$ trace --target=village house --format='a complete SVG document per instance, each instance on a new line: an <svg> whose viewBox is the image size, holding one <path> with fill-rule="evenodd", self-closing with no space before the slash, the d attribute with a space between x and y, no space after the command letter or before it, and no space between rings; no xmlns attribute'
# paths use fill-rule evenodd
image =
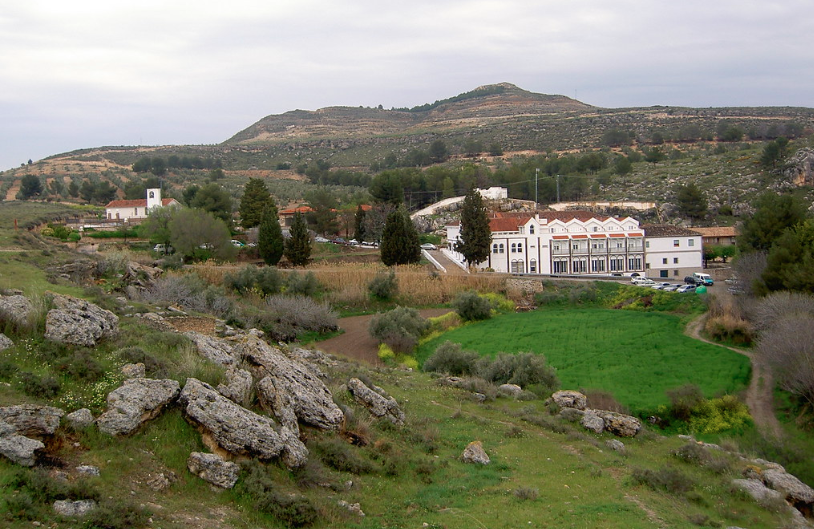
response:
<svg viewBox="0 0 814 529"><path fill-rule="evenodd" d="M736 228L733 226L719 226L721 227L691 228L702 235L702 245L707 246L730 246L736 244Z"/></svg>
<svg viewBox="0 0 814 529"><path fill-rule="evenodd" d="M161 188L146 189L146 198L134 200L114 200L108 203L105 207L107 220L118 220L131 222L144 220L154 208L158 207L175 206L181 205L176 199L170 198L161 198Z"/></svg>
<svg viewBox="0 0 814 529"><path fill-rule="evenodd" d="M695 229L690 229L669 225L644 225L645 239L645 261L646 275L651 278L674 279L680 279L695 272L700 271L703 267L703 254L702 235Z"/></svg>

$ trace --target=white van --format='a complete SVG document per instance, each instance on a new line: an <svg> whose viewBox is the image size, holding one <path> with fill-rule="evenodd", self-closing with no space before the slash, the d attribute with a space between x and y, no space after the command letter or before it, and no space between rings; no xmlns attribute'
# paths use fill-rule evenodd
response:
<svg viewBox="0 0 814 529"><path fill-rule="evenodd" d="M692 276L695 280L697 284L703 284L708 286L714 284L713 280L709 274L695 272Z"/></svg>

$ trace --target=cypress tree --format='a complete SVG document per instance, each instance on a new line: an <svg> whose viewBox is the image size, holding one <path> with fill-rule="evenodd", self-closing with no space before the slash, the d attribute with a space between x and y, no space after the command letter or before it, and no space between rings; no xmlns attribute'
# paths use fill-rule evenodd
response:
<svg viewBox="0 0 814 529"><path fill-rule="evenodd" d="M303 216L298 212L294 216L293 222L290 231L291 237L286 241L284 253L290 262L295 266L304 266L310 260L311 248L311 240L307 228L306 222Z"/></svg>
<svg viewBox="0 0 814 529"><path fill-rule="evenodd" d="M276 208L276 206L264 182L258 178L250 178L245 187L243 196L241 198L239 209L241 220L240 225L244 228L251 228L257 226L261 223L266 206L270 204Z"/></svg>
<svg viewBox="0 0 814 529"><path fill-rule="evenodd" d="M455 250L463 255L467 263L473 265L486 261L489 255L491 236L487 211L480 194L473 186L465 196L462 207L460 240L455 243Z"/></svg>
<svg viewBox="0 0 814 529"><path fill-rule="evenodd" d="M364 241L365 235L364 225L365 215L365 211L363 210L361 205L359 205L355 214L355 225L354 234L353 238L360 243Z"/></svg>
<svg viewBox="0 0 814 529"><path fill-rule="evenodd" d="M280 260L284 251L284 239L277 215L277 209L272 205L267 205L264 211L259 225L258 238L258 248L260 256L267 265L276 265Z"/></svg>
<svg viewBox="0 0 814 529"><path fill-rule="evenodd" d="M419 263L421 255L418 233L411 221L405 212L398 210L390 213L387 217L383 232L380 251L382 262L388 266L402 264Z"/></svg>

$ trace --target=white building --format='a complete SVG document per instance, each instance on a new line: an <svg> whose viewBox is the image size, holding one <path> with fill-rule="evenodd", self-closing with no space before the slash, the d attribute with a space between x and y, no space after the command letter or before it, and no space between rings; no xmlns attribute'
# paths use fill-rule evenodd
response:
<svg viewBox="0 0 814 529"><path fill-rule="evenodd" d="M105 206L107 220L141 220L147 217L150 211L157 207L174 206L181 205L178 201L172 198L162 199L161 194L161 189L146 189L146 198L135 200L113 200Z"/></svg>
<svg viewBox="0 0 814 529"><path fill-rule="evenodd" d="M646 225L642 227L645 232L645 261L646 275L651 278L678 279L703 269L703 249L701 233L685 228L668 225Z"/></svg>
<svg viewBox="0 0 814 529"><path fill-rule="evenodd" d="M548 211L540 213L506 214L495 213L490 222L492 237L490 253L487 261L477 266L482 269L490 269L498 272L544 274L618 274L644 271L644 233L637 220L629 217L621 218L600 216L584 211L569 211L565 212ZM464 257L453 248L460 235L460 222L447 225L448 249L454 259L464 263Z"/></svg>

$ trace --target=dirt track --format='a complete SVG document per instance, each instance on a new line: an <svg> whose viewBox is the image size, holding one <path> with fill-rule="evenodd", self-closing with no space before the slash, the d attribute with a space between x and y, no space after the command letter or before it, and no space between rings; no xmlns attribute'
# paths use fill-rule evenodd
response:
<svg viewBox="0 0 814 529"><path fill-rule="evenodd" d="M315 344L320 350L360 361L375 366L383 365L378 357L378 341L369 335L368 327L373 315L365 315L339 319L339 327L345 331L343 334ZM447 308L425 309L419 311L422 317L427 318L445 314L452 310Z"/></svg>

